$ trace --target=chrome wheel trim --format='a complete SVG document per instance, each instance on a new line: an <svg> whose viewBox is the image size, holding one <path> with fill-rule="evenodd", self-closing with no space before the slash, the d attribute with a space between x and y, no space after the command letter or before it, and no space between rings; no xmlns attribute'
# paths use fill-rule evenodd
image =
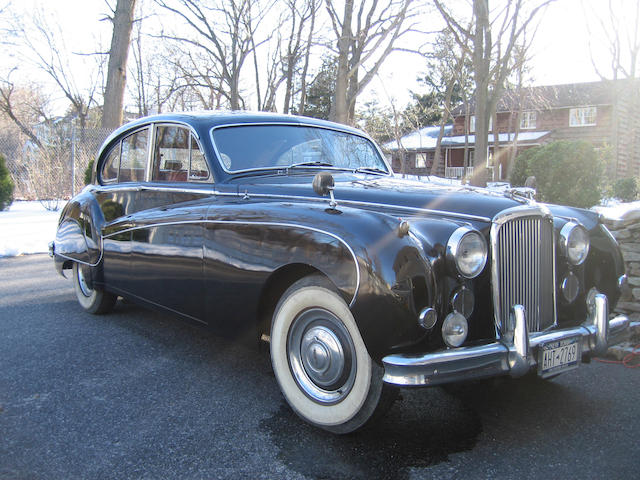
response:
<svg viewBox="0 0 640 480"><path fill-rule="evenodd" d="M328 405L340 402L349 394L354 384L356 376L356 361L355 348L348 331L340 319L327 310L320 308L313 308L303 312L295 318L288 333L287 346L287 356L290 370L296 383L303 393L316 403Z"/></svg>
<svg viewBox="0 0 640 480"><path fill-rule="evenodd" d="M78 285L82 294L86 297L91 297L94 292L94 290L88 286L84 273L84 267L79 265L77 268L77 275Z"/></svg>

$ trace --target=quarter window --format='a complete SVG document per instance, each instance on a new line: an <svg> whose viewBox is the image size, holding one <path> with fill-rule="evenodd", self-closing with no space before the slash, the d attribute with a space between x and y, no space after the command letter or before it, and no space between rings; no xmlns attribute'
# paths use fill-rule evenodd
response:
<svg viewBox="0 0 640 480"><path fill-rule="evenodd" d="M123 138L119 174L118 178L119 182L138 181L144 181L147 161L148 127L124 138Z"/></svg>
<svg viewBox="0 0 640 480"><path fill-rule="evenodd" d="M111 182L117 180L120 161L120 142L118 142L110 151L103 165L103 168L101 174L102 180L105 182Z"/></svg>
<svg viewBox="0 0 640 480"><path fill-rule="evenodd" d="M569 123L571 127L590 126L595 126L596 122L597 108L594 106L590 107L586 107L574 108L570 109L570 121Z"/></svg>

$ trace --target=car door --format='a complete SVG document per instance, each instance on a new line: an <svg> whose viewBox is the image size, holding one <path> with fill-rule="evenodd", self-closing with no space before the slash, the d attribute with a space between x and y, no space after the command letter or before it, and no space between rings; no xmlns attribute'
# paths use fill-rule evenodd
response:
<svg viewBox="0 0 640 480"><path fill-rule="evenodd" d="M102 227L103 269L104 281L111 289L124 293L132 293L134 273L130 262L132 225L131 216L137 211L141 185L146 176L151 133L151 126L147 125L139 128L124 136L122 140L113 145L108 154L100 175L102 185L94 193L100 207L104 222Z"/></svg>
<svg viewBox="0 0 640 480"><path fill-rule="evenodd" d="M132 293L144 300L195 320L204 321L203 252L203 217L213 193L213 183L207 164L194 132L184 125L170 124L154 124L149 177L138 193L138 210L129 218L132 225L130 264L135 273L132 282Z"/></svg>

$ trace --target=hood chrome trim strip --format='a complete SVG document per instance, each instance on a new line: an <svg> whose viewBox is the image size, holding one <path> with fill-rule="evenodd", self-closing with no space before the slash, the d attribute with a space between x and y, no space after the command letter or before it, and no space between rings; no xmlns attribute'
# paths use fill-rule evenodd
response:
<svg viewBox="0 0 640 480"><path fill-rule="evenodd" d="M462 219L479 221L487 223L491 223L491 218L469 214L448 211L398 205L385 204L381 203L360 201L355 200L339 199L341 205L347 204L352 205L378 207L415 212L420 213L425 213ZM300 200L309 201L318 201L329 204L330 200L319 197L310 197L290 195L264 194L247 192L248 197L269 198L274 198ZM241 195L233 193L226 193L214 192L215 195L240 197Z"/></svg>

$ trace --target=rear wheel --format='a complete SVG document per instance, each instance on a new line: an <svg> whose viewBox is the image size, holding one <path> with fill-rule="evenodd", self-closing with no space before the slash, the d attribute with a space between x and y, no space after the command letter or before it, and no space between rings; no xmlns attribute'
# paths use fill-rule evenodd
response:
<svg viewBox="0 0 640 480"><path fill-rule="evenodd" d="M314 425L336 433L349 433L363 426L373 416L379 405L389 407L391 396L383 393L384 385L382 379L383 370L370 357L348 306L324 277L315 275L298 281L286 291L276 308L272 322L270 347L273 369L282 392L292 409L304 420Z"/></svg>
<svg viewBox="0 0 640 480"><path fill-rule="evenodd" d="M73 265L73 280L75 293L79 303L83 309L92 314L101 314L108 313L113 307L117 299L117 296L106 291L90 287L88 281L89 271L90 267L74 262Z"/></svg>

